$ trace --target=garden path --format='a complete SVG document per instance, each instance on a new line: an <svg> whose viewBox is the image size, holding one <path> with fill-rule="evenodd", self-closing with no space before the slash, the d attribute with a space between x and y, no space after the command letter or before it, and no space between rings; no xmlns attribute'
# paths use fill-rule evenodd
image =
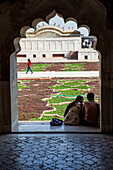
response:
<svg viewBox="0 0 113 170"><path fill-rule="evenodd" d="M18 79L30 79L28 78L33 79L42 78L46 78L50 77L48 78L55 77L89 77L87 78L92 77L97 77L98 79L99 75L99 71L71 71L73 72L68 71L64 72L60 71L55 72L57 71L48 71L44 72L33 72L33 73L32 75L29 71L27 75L26 72L17 72Z"/></svg>

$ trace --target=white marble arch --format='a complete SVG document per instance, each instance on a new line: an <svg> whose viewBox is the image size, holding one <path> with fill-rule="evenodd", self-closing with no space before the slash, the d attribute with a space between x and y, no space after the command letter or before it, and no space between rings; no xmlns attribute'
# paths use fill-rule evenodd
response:
<svg viewBox="0 0 113 170"><path fill-rule="evenodd" d="M98 53L95 49L91 48L85 48L85 50L84 50L82 45L84 37L86 37L82 34L88 35L86 36L87 40L93 38L89 36L88 36L90 31L89 27L83 25L78 28L77 27L77 22L75 19L69 18L67 20L65 24L63 20L64 19L56 14L59 19L62 23L63 28L59 25L54 24L55 18L56 17L51 18L50 20L53 25L49 25L49 24L42 20L37 21L38 23L36 24L35 22L36 28L37 29L32 28L28 28L28 29L26 32L26 38L22 38L20 41L21 50L18 54L17 56L21 56L23 55L27 57L25 58L29 58L32 60L33 57L36 56L36 58L43 58L43 54L46 54L45 57L49 57L50 58L54 56L52 55L62 54L62 56L67 57L69 58L73 56L67 54L70 54L70 51L73 52L73 53L77 51L79 60L86 60L86 57L84 56L88 56L87 59L88 60L94 60L98 61ZM69 28L67 26L69 22L69 21L74 22L75 26L73 24L73 27ZM93 39L97 40L95 38L95 37Z"/></svg>

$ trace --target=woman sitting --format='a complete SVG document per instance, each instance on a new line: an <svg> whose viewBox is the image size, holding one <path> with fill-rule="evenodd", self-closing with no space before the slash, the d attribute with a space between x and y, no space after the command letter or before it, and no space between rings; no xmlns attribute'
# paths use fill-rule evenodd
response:
<svg viewBox="0 0 113 170"><path fill-rule="evenodd" d="M80 121L82 118L82 109L83 103L82 105L83 101L83 97L82 96L78 95L75 101L71 103L68 105L64 114L64 124L69 125L79 125Z"/></svg>

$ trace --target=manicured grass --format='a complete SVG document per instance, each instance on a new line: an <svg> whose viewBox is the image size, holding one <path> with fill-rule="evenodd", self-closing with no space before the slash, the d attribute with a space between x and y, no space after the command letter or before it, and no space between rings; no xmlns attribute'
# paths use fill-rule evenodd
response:
<svg viewBox="0 0 113 170"><path fill-rule="evenodd" d="M62 84L58 84L55 87L54 86L49 86L49 88L52 88L56 90L56 89L68 89L68 88L75 88L75 89L88 89L88 88L93 88L93 87L89 87L89 86L87 86L87 84L83 84L84 83L86 82L85 80L76 80L76 81L70 81L65 83L65 82L62 82ZM81 85L82 83L83 85ZM81 85L81 86L80 85Z"/></svg>
<svg viewBox="0 0 113 170"><path fill-rule="evenodd" d="M83 65L84 64L78 63L74 63L72 64L65 64L65 66L63 67L65 67L64 71L80 71L84 70Z"/></svg>
<svg viewBox="0 0 113 170"><path fill-rule="evenodd" d="M66 108L68 104L65 104L61 105L50 105L56 108L56 111L51 111L53 112L49 111L51 112L46 112L43 114L56 114L62 116L63 116ZM50 120L51 122L52 118L58 118L54 116L44 116L46 115L42 116L41 120L40 118L34 118L30 120L33 121L40 121L43 120L41 121L46 120ZM64 118L63 118L59 118L57 119L64 120Z"/></svg>
<svg viewBox="0 0 113 170"><path fill-rule="evenodd" d="M65 64L65 67L83 67L83 64L81 63L69 63Z"/></svg>
<svg viewBox="0 0 113 170"><path fill-rule="evenodd" d="M18 90L21 89L29 88L30 87L22 86L18 86Z"/></svg>
<svg viewBox="0 0 113 170"><path fill-rule="evenodd" d="M30 66L32 67L31 68L33 72L38 71L44 71L45 68L49 67L50 64L34 64ZM25 69L21 71L26 71L27 70L27 66L26 69Z"/></svg>
<svg viewBox="0 0 113 170"><path fill-rule="evenodd" d="M64 69L64 71L83 71L85 69L81 68L66 68L68 69Z"/></svg>
<svg viewBox="0 0 113 170"><path fill-rule="evenodd" d="M84 70L83 66L84 68L83 64L79 63L66 63L68 64L64 64L64 65L60 67L64 67L64 70L62 71L80 71ZM33 72L38 71L44 71L45 69L46 68L50 66L51 65L53 64L43 64L39 63L41 64L31 64L31 68ZM26 63L26 68L21 71L27 71L27 65Z"/></svg>
<svg viewBox="0 0 113 170"><path fill-rule="evenodd" d="M68 97L74 96L72 97L74 97L78 95L82 95L83 91L71 90L64 90L63 92L62 90L60 94L67 95L68 95ZM59 91L60 91L60 90L59 89Z"/></svg>
<svg viewBox="0 0 113 170"><path fill-rule="evenodd" d="M18 91L19 89L30 88L28 86L24 86L24 83L29 81L25 80L24 80L19 83L18 84Z"/></svg>
<svg viewBox="0 0 113 170"><path fill-rule="evenodd" d="M24 83L29 82L32 80L22 80L22 83L26 82Z"/></svg>
<svg viewBox="0 0 113 170"><path fill-rule="evenodd" d="M46 114L56 114L62 116L63 116L66 108L68 104L54 105L55 102L55 104L57 103L68 102L70 103L74 101L77 96L78 95L82 95L84 98L84 102L87 101L87 93L89 88L94 88L91 86L88 87L87 82L90 82L90 80L67 80L69 79L65 80L58 81L58 83L60 82L63 84L57 84L56 87L52 86L47 87L49 88L56 89L54 90L58 92L61 94L55 94L57 93L51 94L52 98L50 99L45 100L48 101L50 107L52 107L56 108L56 111L45 112L41 119L39 118L34 118L29 120L34 121L51 121L53 117L54 118L58 118L54 116L46 116ZM18 89L27 88L29 88L28 86L26 87L26 85L24 86L25 83L29 81L27 79L26 81L22 81L19 83L18 84ZM99 100L97 99L99 98L95 98L95 101ZM63 120L62 118L61 120ZM74 89L71 89L72 88ZM78 89L80 90L77 90Z"/></svg>
<svg viewBox="0 0 113 170"><path fill-rule="evenodd" d="M92 86L82 85L83 86L78 86L75 88L80 89L85 89L94 88Z"/></svg>
<svg viewBox="0 0 113 170"><path fill-rule="evenodd" d="M48 87L51 88L56 89L54 90L61 93L55 96L50 99L46 100L50 103L49 104L57 103L66 102L70 102L70 103L74 101L77 96L78 95L82 95L84 98L84 102L87 101L87 94L85 94L84 90L91 88L94 88L90 86L87 86L87 84L83 84L90 81L91 80L79 80L73 81L74 80L70 81L57 81L63 83L61 84L57 84L55 87L53 86ZM57 114L61 116L63 116L66 108L68 104L64 104L60 105L49 105L52 106L57 109L56 110L56 111L45 112L45 114ZM44 116L43 115L42 120L46 119L47 120L52 120L52 117ZM79 89L79 91L77 90L65 90L67 87L67 89L70 88L74 88ZM98 98L95 98L95 100L98 100ZM59 89L64 89L63 91ZM68 98L63 98L66 97Z"/></svg>
<svg viewBox="0 0 113 170"><path fill-rule="evenodd" d="M29 120L31 121L51 121L53 117L54 118L58 118L54 116L42 116L42 118L41 119L37 118L33 118ZM63 118L59 118L57 119L64 120L64 118Z"/></svg>
<svg viewBox="0 0 113 170"><path fill-rule="evenodd" d="M72 81L64 82L64 85L74 86L73 85L76 86L76 85L80 85L81 83L85 83L86 82L86 80L71 80ZM88 80L87 81L88 81Z"/></svg>
<svg viewBox="0 0 113 170"><path fill-rule="evenodd" d="M56 97L52 97L52 99L48 99L47 101L52 104L53 103L57 103L66 102L70 102L74 100L71 98L72 99L68 98Z"/></svg>
<svg viewBox="0 0 113 170"><path fill-rule="evenodd" d="M62 116L63 116L65 111L68 104L64 104L60 105L49 105L52 107L56 108L56 111L45 112L44 114L56 114Z"/></svg>
<svg viewBox="0 0 113 170"><path fill-rule="evenodd" d="M63 83L67 81L65 80L60 80L62 81L59 80L58 82Z"/></svg>
<svg viewBox="0 0 113 170"><path fill-rule="evenodd" d="M52 86L47 87L51 89L53 88L54 89L65 89L66 87L65 86L61 84L62 85L59 84L59 85L54 86L56 87Z"/></svg>

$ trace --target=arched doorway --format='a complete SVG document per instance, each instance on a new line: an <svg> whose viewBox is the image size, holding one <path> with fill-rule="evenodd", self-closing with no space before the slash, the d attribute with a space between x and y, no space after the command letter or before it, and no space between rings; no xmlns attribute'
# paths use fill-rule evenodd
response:
<svg viewBox="0 0 113 170"><path fill-rule="evenodd" d="M97 49L101 52L102 56L101 66L101 78L102 82L101 95L102 100L101 101L102 117L101 115L102 122L102 126L101 128L103 132L113 132L113 127L112 108L112 94L112 81L111 73L112 69L111 64L109 61L112 56L112 46L111 48L112 43L109 44L108 42L112 42L111 37L112 31L107 30L106 25L106 10L100 1L94 0L96 1L81 1L73 2L63 0L59 7L59 2L53 0L50 4L48 1L40 2L40 4L34 1L31 5L30 2L16 2L10 6L8 10L9 10L8 17L6 21L9 27L10 33L8 32L2 36L2 41L5 47L3 45L2 63L1 78L2 82L1 87L1 95L2 93L4 103L7 103L7 107L3 104L1 107L2 113L1 117L2 121L1 127L3 132L11 131L11 112L16 115L15 109L17 108L16 102L10 101L15 99L14 94L16 94L14 88L16 80L16 75L15 77L16 72L15 65L10 68L10 61L15 61L14 56L11 56L11 60L8 58L14 50L13 48L12 39L19 36L19 30L25 25L30 25L33 20L40 17L45 18L47 14L55 9L62 15L66 18L70 16L76 18L79 22L80 26L83 23L87 25L91 28L91 34L96 35L98 40ZM5 51L5 50L6 45L11 50ZM3 91L4 87L6 90L6 92L3 96ZM3 73L3 70L6 70L7 74ZM11 75L9 72L9 67L11 70ZM81 6L83 10L79 10ZM109 116L107 114L109 109ZM11 20L9 23L9 17ZM23 9L28 9L28 11ZM62 9L60 8L62 5ZM8 39L5 37L9 37ZM27 12L30 11L31 13ZM14 20L11 19L15 18ZM46 11L45 9L46 6ZM110 63L110 68L109 66Z"/></svg>
<svg viewBox="0 0 113 170"><path fill-rule="evenodd" d="M24 35L25 35L25 33L28 28L29 27L23 27L21 30L21 34ZM33 23L34 24L35 23L34 27L35 26L36 26L37 21L35 19ZM50 16L48 17L51 17L51 13ZM52 15L54 15L53 13ZM54 13L55 13L55 12L54 11ZM39 19L38 18L38 20L39 20ZM13 117L14 119L14 116ZM17 122L17 119L16 120ZM15 123L14 122L14 124L15 124Z"/></svg>
<svg viewBox="0 0 113 170"><path fill-rule="evenodd" d="M77 52L80 64L81 66L85 61L85 65L88 64L91 70L92 65L98 65L98 54L96 50L97 39L89 35L90 29L86 26L78 27L77 22L74 22L75 18L68 19L68 22L64 22L63 18L59 17L61 15L56 13L55 17L53 17L55 11L53 11L51 15L52 18L49 21L49 25L44 21L38 22L35 29L31 28L26 31L26 38L22 38L20 41L21 51L18 53L20 65L17 61L17 67L26 68L26 62L28 58L33 62L41 62L44 67L44 62L48 62L53 67L56 67L55 65L53 66L52 62L55 62L54 58L57 59L59 53L64 53L65 58L60 58L60 61L57 61L56 66L57 64L57 70L58 71L58 64L63 64L65 70L65 64L68 62L67 67L71 67L71 70L67 68L70 72L63 71L69 75L67 76L61 72L56 72L54 68L52 69L54 70L57 74L55 78L58 79L57 82L70 83L70 88L64 85L64 90L59 88L60 91L53 97L52 96L52 90L47 96L46 88L49 92L50 91L49 87L49 79L47 83L48 86L42 90L39 81L35 82L34 87L35 85L35 92L33 91L33 87L29 89L20 89L22 85L19 85L19 93L18 91L19 99L18 97L19 103L19 126L22 127L22 121L27 121L26 124L28 123L28 120L36 121L44 121L43 124L52 119L52 115L63 116L67 104L73 100L75 100L75 97L80 94L84 96L86 101L86 93L91 92L93 89L90 91L91 86L89 87L85 84L79 86L77 84L78 81L84 82L88 82L93 81L93 87L95 87L95 82L97 85L97 89L95 89L96 94L96 98L98 98L98 79L96 80L92 79L97 75L93 75L93 78L88 80L84 76L80 75L84 78L77 78L76 72L78 70L82 70L82 68L77 69L76 67L82 67L76 62L77 58L75 58L76 54L75 50L79 50ZM33 79L30 75L26 77L25 72L18 72L22 74L22 81L24 77L29 82L30 77ZM51 86L53 81L54 76L50 71L50 77L46 78L50 79L51 76ZM53 102L51 101L46 103L48 97L53 100L57 99L58 100ZM41 54L45 53L48 60L44 60ZM35 68L32 72L36 73L36 67L41 64L34 64ZM40 73L42 76L42 72L38 72L38 74L36 78L40 78ZM83 41L87 45L82 48ZM36 54L36 58L34 60L33 56L34 52ZM91 41L90 42L91 46L89 48L87 42ZM70 50L72 50L69 57L67 57ZM87 62L86 61L85 55L88 55ZM32 87L27 81L26 85ZM54 56L50 54L56 53L56 56ZM65 131L69 130L69 126L66 130L65 126ZM72 129L76 131L76 126ZM23 55L26 56L23 61ZM43 97L42 99L42 95L41 91L43 91ZM75 89L71 84L72 83L75 87ZM73 88L72 91L68 89ZM76 71L72 73L72 71L70 70ZM21 77L18 77L20 81ZM43 88L45 83L43 82ZM26 90L30 90L27 93ZM28 126L28 132L30 126ZM59 77L58 73L61 74ZM94 130L97 131L96 127ZM75 85L73 84L75 80ZM81 89L82 87L86 89ZM87 92L86 91L87 87L88 88ZM30 95L32 97L32 101L31 99ZM95 45L92 43L95 42ZM55 88L53 91L56 91ZM59 111L62 110L62 113ZM48 125L50 127L48 122L47 126ZM39 131L39 128L36 129ZM73 70L73 66L75 69ZM25 98L23 94L25 94ZM83 133L84 127L82 131ZM96 63L89 63L94 62ZM24 123L23 128L24 130ZM22 57L19 56L22 55ZM46 77L46 71L45 74ZM45 96L44 94L45 90ZM18 60L18 55L17 58ZM34 100L33 98L34 95ZM36 122L35 125L36 127ZM78 86L78 90L77 87Z"/></svg>

